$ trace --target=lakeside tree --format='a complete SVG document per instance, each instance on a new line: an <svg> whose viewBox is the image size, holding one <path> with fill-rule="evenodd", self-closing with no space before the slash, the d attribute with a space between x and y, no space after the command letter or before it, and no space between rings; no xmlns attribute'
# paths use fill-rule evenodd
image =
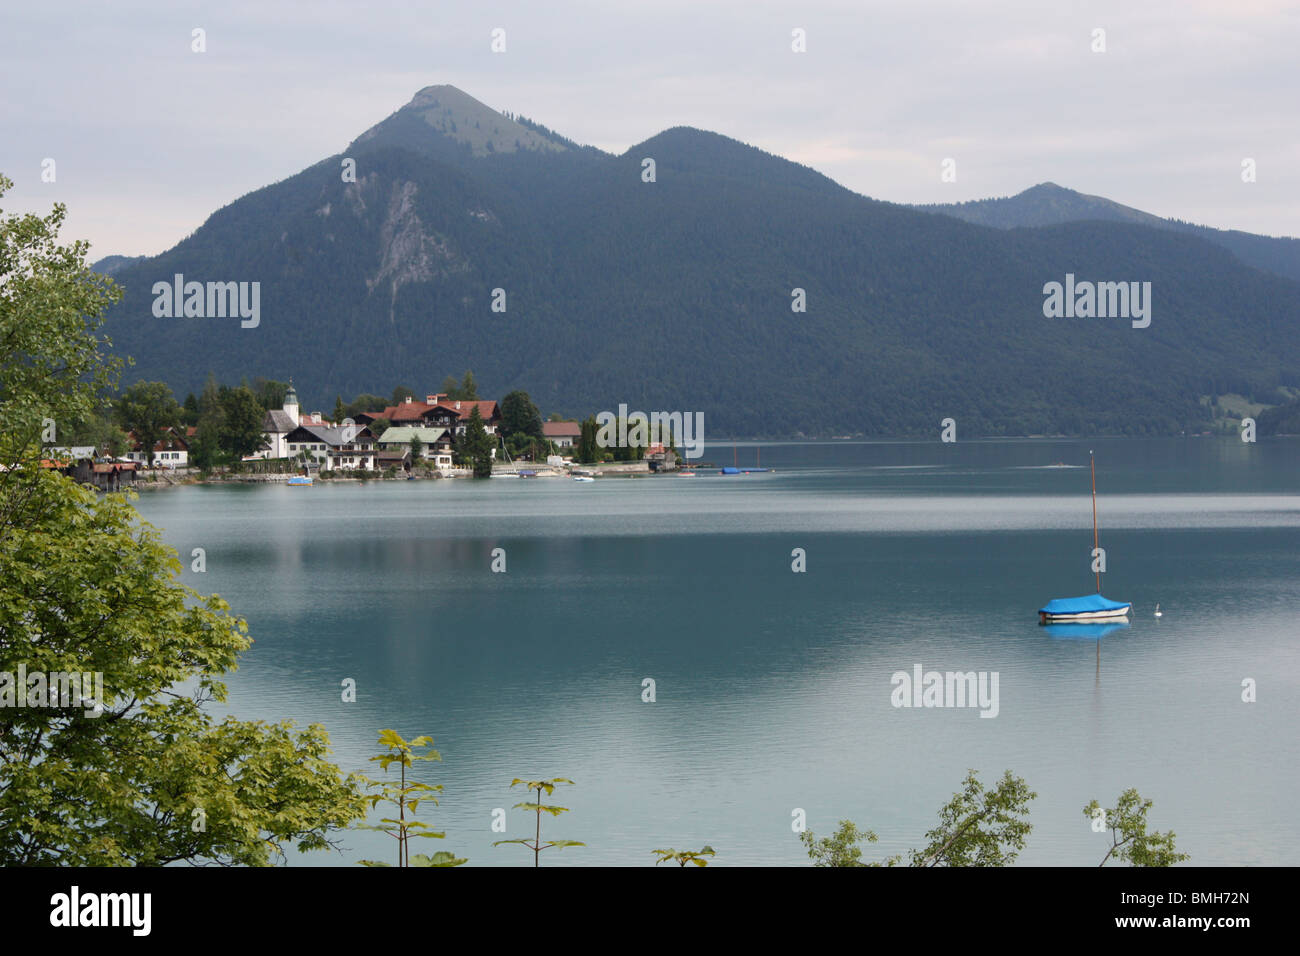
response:
<svg viewBox="0 0 1300 956"><path fill-rule="evenodd" d="M169 386L161 382L138 382L125 389L114 404L118 422L123 429L134 434L144 453L147 466L152 468L155 446L169 429L179 429L181 425L181 409L174 397Z"/></svg>
<svg viewBox="0 0 1300 956"><path fill-rule="evenodd" d="M210 373L198 401L200 412L195 434L190 442L189 461L203 472L208 472L225 458L222 450L221 433L226 419L221 399L221 391L214 374Z"/></svg>
<svg viewBox="0 0 1300 956"><path fill-rule="evenodd" d="M205 473L210 472L221 460L221 448L219 430L219 424L208 418L201 418L195 432L189 441L189 450L188 459L190 464Z"/></svg>
<svg viewBox="0 0 1300 956"><path fill-rule="evenodd" d="M182 405L182 423L187 426L197 426L200 411L197 396L191 391L187 395Z"/></svg>
<svg viewBox="0 0 1300 956"><path fill-rule="evenodd" d="M926 833L927 846L909 851L910 865L914 867L951 866L1008 866L1015 860L1032 828L1027 819L1029 802L1038 795L1029 790L1024 780L1006 771L995 787L989 791L980 782L976 771L971 769L963 782L963 786L939 811L939 825ZM811 830L801 833L800 838L815 866L896 866L902 861L902 855L894 855L880 862L862 863L860 843L876 843L877 837L873 831L859 828L850 820L842 820L837 830L831 837L818 840Z"/></svg>
<svg viewBox="0 0 1300 956"><path fill-rule="evenodd" d="M84 240L61 246L56 238L66 216L66 207L57 203L45 218L32 213L8 216L0 209L0 534L0 544L26 513L34 485L30 478L42 458L41 443L62 444L70 423L87 420L102 404L100 398L114 386L123 361L103 356L98 330L103 309L121 297L121 291L108 277L88 271L84 259L89 247ZM0 173L0 200L13 184Z"/></svg>
<svg viewBox="0 0 1300 956"><path fill-rule="evenodd" d="M541 413L526 391L517 390L509 393L501 400L501 431L506 440L518 434L538 439L543 437Z"/></svg>
<svg viewBox="0 0 1300 956"><path fill-rule="evenodd" d="M576 451L578 460L583 463L594 463L599 461L599 449L597 442L598 426L594 416L590 416L581 423L580 437Z"/></svg>
<svg viewBox="0 0 1300 956"><path fill-rule="evenodd" d="M1173 830L1162 833L1147 831L1147 814L1154 801L1143 799L1136 789L1130 788L1120 795L1114 808L1103 810L1097 800L1091 801L1083 811L1093 822L1099 833L1109 830L1113 843L1098 866L1103 866L1112 859L1139 867L1167 867L1187 859L1189 855L1177 852Z"/></svg>
<svg viewBox="0 0 1300 956"><path fill-rule="evenodd" d="M347 416L345 408L342 399L341 394L336 395L336 399L332 420L334 425L340 425Z"/></svg>
<svg viewBox="0 0 1300 956"><path fill-rule="evenodd" d="M989 791L979 782L976 770L970 769L962 787L940 810L940 824L926 834L928 846L910 853L912 866L1006 866L1015 860L1032 828L1027 819L1029 802L1038 795L1029 790L1024 780L1006 771L995 787Z"/></svg>
<svg viewBox="0 0 1300 956"><path fill-rule="evenodd" d="M255 452L262 446L264 439L263 427L265 410L249 388L242 386L233 389L223 388L219 393L223 419L218 433L221 450L228 455L232 464Z"/></svg>
<svg viewBox="0 0 1300 956"><path fill-rule="evenodd" d="M492 455L493 445L492 438L487 432L477 405L472 408L462 443L462 457L466 459L473 469L474 478L489 478L492 473L493 460Z"/></svg>
<svg viewBox="0 0 1300 956"><path fill-rule="evenodd" d="M523 802L515 805L513 809L521 809L527 812L534 812L536 819L535 834L533 839L517 838L495 841L493 845L516 844L523 845L534 852L534 866L539 866L540 852L545 849L587 845L579 841L567 840L549 840L544 844L540 838L541 814L545 812L554 818L565 812L569 812L569 808L553 805L548 805L541 802L543 789L549 798L558 784L574 785L572 780L565 778L555 778L548 780L526 781L515 777L510 786L522 785L525 790L538 792L536 800Z"/></svg>
<svg viewBox="0 0 1300 956"><path fill-rule="evenodd" d="M98 333L102 309L117 295L111 280L88 269L85 242L62 246L56 240L65 210L58 204L51 216L0 217L0 451L5 465L0 478L0 674L94 674L93 688L61 679L53 706L40 706L41 684L0 682L0 866L163 864L171 862L262 864L291 842L303 850L331 846L330 834L365 812L359 783L328 761L328 738L318 724L298 733L290 724L212 718L203 707L226 696L221 678L250 643L245 625L218 596L205 597L178 582L182 565L157 531L141 520L125 495L102 496L38 465L45 420L72 422L92 411L121 368ZM29 706L13 706L21 692Z"/></svg>
<svg viewBox="0 0 1300 956"><path fill-rule="evenodd" d="M817 839L812 830L805 830L798 835L815 867L854 867L871 865L879 867L878 863L866 864L861 861L863 849L859 844L863 842L873 843L877 842L877 835L871 830L860 830L852 821L842 819L837 830L829 837Z"/></svg>
<svg viewBox="0 0 1300 956"><path fill-rule="evenodd" d="M398 385L393 390L390 404L397 405L404 403L407 398L414 398L415 394L414 390L408 386Z"/></svg>
<svg viewBox="0 0 1300 956"><path fill-rule="evenodd" d="M419 434L413 434L410 442L411 458L413 464L417 463L422 457L424 446Z"/></svg>

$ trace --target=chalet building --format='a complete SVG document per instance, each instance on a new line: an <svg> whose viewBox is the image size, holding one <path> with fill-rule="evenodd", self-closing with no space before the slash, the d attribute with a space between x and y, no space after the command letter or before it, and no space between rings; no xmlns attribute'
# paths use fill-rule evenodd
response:
<svg viewBox="0 0 1300 956"><path fill-rule="evenodd" d="M418 437L422 445L421 457L432 462L439 468L452 468L452 431L442 427L410 426L393 426L384 431L377 440L378 448L386 450L397 450L405 447L409 450L412 440Z"/></svg>
<svg viewBox="0 0 1300 956"><path fill-rule="evenodd" d="M188 426L178 431L169 427L165 431L163 437L154 445L153 456L154 467L182 468L188 466L188 457L189 443L196 431L196 427ZM132 432L127 434L131 447L124 457L130 461L147 465L148 458L142 444Z"/></svg>
<svg viewBox="0 0 1300 956"><path fill-rule="evenodd" d="M422 403L410 397L396 405L389 406L381 412L364 413L371 419L382 417L395 426L418 426L448 428L456 434L464 434L473 410L477 406L488 435L496 436L501 422L501 413L497 402L493 400L462 401L449 399L442 393L427 395Z"/></svg>
<svg viewBox="0 0 1300 956"><path fill-rule="evenodd" d="M326 470L372 470L375 465L375 438L368 428L360 426L341 426L310 424L301 424L284 436L285 457L294 457L305 454L312 458L317 466Z"/></svg>
<svg viewBox="0 0 1300 956"><path fill-rule="evenodd" d="M581 437L581 426L579 422L563 421L561 422L544 422L542 426L543 436L560 448L567 448L574 447L579 441Z"/></svg>

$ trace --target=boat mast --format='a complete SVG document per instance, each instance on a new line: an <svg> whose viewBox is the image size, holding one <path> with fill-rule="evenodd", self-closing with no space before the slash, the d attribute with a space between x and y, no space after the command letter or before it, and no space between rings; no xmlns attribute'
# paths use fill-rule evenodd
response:
<svg viewBox="0 0 1300 956"><path fill-rule="evenodd" d="M1100 566L1097 562L1097 550L1099 549L1096 503L1095 460L1092 449L1090 452L1090 458L1092 482L1092 497L1094 540L1094 550L1093 554L1094 566L1098 569L1096 572L1096 593L1100 594Z"/></svg>

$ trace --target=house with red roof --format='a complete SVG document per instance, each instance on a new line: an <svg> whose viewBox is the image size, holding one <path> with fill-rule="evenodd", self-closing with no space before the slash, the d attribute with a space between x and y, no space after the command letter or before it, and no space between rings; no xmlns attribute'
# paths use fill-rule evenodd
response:
<svg viewBox="0 0 1300 956"><path fill-rule="evenodd" d="M170 427L165 429L163 435L154 445L153 454L154 467L187 468L189 443L196 432L195 426L188 426L178 430ZM128 432L129 449L124 456L127 460L142 464L147 464L148 458L142 443L133 432Z"/></svg>
<svg viewBox="0 0 1300 956"><path fill-rule="evenodd" d="M573 421L549 422L542 423L543 436L553 442L557 447L566 448L575 446L581 438L581 426L579 422Z"/></svg>
<svg viewBox="0 0 1300 956"><path fill-rule="evenodd" d="M423 402L410 396L400 403L386 407L383 411L364 413L368 419L385 418L394 426L438 427L450 429L457 434L464 434L473 410L477 406L488 435L496 435L501 421L501 413L496 400L452 400L443 393L426 395Z"/></svg>

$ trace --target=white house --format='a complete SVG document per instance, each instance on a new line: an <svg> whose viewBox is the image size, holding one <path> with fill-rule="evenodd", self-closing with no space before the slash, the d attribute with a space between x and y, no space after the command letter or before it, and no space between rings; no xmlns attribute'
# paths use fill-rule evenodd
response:
<svg viewBox="0 0 1300 956"><path fill-rule="evenodd" d="M373 433L363 426L333 426L310 424L302 424L284 436L285 457L295 457L305 453L320 467L326 470L373 470L375 465L375 445Z"/></svg>

